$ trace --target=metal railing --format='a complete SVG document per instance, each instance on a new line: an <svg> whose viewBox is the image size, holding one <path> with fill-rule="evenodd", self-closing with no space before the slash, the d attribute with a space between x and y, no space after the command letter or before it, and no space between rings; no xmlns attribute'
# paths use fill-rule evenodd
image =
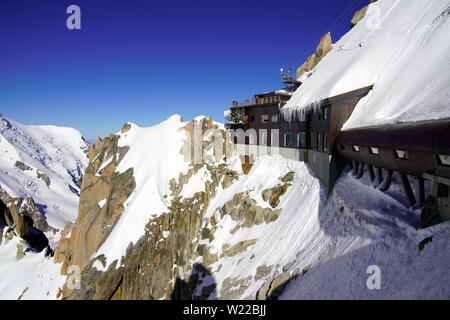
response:
<svg viewBox="0 0 450 320"><path fill-rule="evenodd" d="M241 101L233 101L231 105L231 108L235 108L252 106L259 105L272 104L277 103L281 101L280 96L276 95L276 96L265 97L259 98L258 99L254 98L250 100L248 99Z"/></svg>

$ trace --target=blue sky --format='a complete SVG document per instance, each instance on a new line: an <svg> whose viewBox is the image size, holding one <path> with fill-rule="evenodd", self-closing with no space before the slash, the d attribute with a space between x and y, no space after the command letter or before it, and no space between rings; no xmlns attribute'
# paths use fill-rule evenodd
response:
<svg viewBox="0 0 450 320"><path fill-rule="evenodd" d="M119 131L125 121L130 121L142 126L149 126L160 122L172 114L181 114L186 121L200 114L211 115L217 121L223 121L223 112L233 100L246 99L257 93L282 88L279 71L281 67L300 66L313 51L322 35L331 30L333 43L348 31L352 14L370 1L366 0L318 0L312 1L292 0L250 0L170 1L118 0L114 1L94 0L1 0L0 5L0 113L24 124L47 124L75 127L89 140ZM81 30L68 30L66 26L66 7L76 3L81 9Z"/></svg>

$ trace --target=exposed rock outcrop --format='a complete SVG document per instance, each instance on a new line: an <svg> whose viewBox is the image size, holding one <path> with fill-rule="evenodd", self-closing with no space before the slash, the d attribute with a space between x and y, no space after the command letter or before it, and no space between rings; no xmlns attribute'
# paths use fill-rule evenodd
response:
<svg viewBox="0 0 450 320"><path fill-rule="evenodd" d="M117 146L119 136L111 135L103 140L97 138L96 147L91 149L89 157L91 161L84 175L81 186L78 216L75 224L68 224L63 231L63 235L55 251L55 262L64 262L62 270L64 273L68 265L72 264L84 268L93 254L110 233L124 209L123 204L135 188L135 181L133 175L133 167L122 173L117 173L115 169L125 155L129 148ZM107 200L101 208L99 204L103 200ZM66 238L70 232L70 239Z"/></svg>
<svg viewBox="0 0 450 320"><path fill-rule="evenodd" d="M3 190L0 191L0 226L4 225L8 227L6 234L6 238L10 241L15 234L24 240L26 245L39 252L45 249L47 250L47 254L51 255L53 252L49 245L48 239L42 231L55 231L46 222L39 209L34 204L32 198L23 199L21 198L12 198ZM23 255L17 255L21 257Z"/></svg>
<svg viewBox="0 0 450 320"><path fill-rule="evenodd" d="M322 37L319 44L316 49L315 53L308 58L305 63L298 68L296 72L296 78L298 79L304 73L312 70L320 61L323 57L325 57L332 48L332 41L330 32L327 33L327 34Z"/></svg>
<svg viewBox="0 0 450 320"><path fill-rule="evenodd" d="M366 6L356 12L355 13L351 21L351 25L350 28L352 28L360 21L364 18L367 12L368 6ZM377 1L378 0L370 0L370 3L373 3Z"/></svg>

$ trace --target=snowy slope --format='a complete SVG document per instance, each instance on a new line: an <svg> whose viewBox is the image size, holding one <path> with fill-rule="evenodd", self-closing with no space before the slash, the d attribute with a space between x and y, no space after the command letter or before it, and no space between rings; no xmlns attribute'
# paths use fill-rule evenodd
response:
<svg viewBox="0 0 450 320"><path fill-rule="evenodd" d="M88 164L88 156L89 146L76 129L51 126L26 126L0 115L0 187L13 197L32 197L43 212L49 225L58 229L62 229L67 221L74 221L77 215L79 192L82 175ZM38 178L42 174L49 178L49 186L43 178ZM17 167L18 161L26 166L24 170Z"/></svg>
<svg viewBox="0 0 450 320"><path fill-rule="evenodd" d="M275 185L283 175L290 171L296 171L296 176L287 192L281 197L279 207L283 210L279 219L274 222L240 230L232 235L230 231L235 227L231 219L221 220L213 244L220 253L223 243L234 244L242 240L257 239L256 244L238 257L224 258L212 266L213 270L221 265L220 271L213 273L219 293L224 280L238 275L242 280L250 276L254 279L259 266L273 266L271 276L283 273L283 266L288 266L287 273L296 269L309 271L290 283L280 299L347 299L450 298L448 268L450 261L450 247L448 240L450 233L450 223L448 222L418 231L419 212L409 210L397 200L398 194L386 194L372 187L368 181L356 180L350 173L346 173L339 179L329 200L325 199L325 188L305 164L285 159L264 157L257 160L248 176L243 176L230 189L218 194L210 208L210 212L231 198L234 193L251 189L256 199L263 189ZM367 269L372 264L381 268L382 281L381 290L370 290L366 287ZM254 297L267 278L253 281L241 298ZM419 242L434 234L433 241L420 253L418 247ZM394 191L399 185L393 185Z"/></svg>
<svg viewBox="0 0 450 320"><path fill-rule="evenodd" d="M74 129L51 126L31 126L23 125L0 115L0 187L12 197L31 197L44 215L49 225L57 229L62 229L67 221L74 221L77 217L79 193L82 175L88 164L88 155L89 147L78 131ZM45 257L45 252L36 253L29 249L18 236L14 236L11 240L7 240L7 228L2 228L0 238L0 285L0 299L7 299L55 299L59 288L64 284L66 277L60 274L61 264L54 264L53 258ZM60 235L47 232L48 237L51 247L55 247ZM18 259L18 245L23 247L26 255ZM49 178L49 186L44 179L39 178L40 175ZM21 163L18 168L17 162Z"/></svg>
<svg viewBox="0 0 450 320"><path fill-rule="evenodd" d="M450 53L450 0L379 0L371 5L364 19L333 45L333 48L311 72L302 76L303 83L283 109L284 114L288 117L295 111L309 106L322 99L374 84L372 92L358 103L352 115L344 126L344 129L372 125L443 118L450 118L450 109L448 105L450 98L450 62L448 58Z"/></svg>
<svg viewBox="0 0 450 320"><path fill-rule="evenodd" d="M39 253L27 252L25 256L19 260L16 257L17 245L22 243L19 237L15 237L6 243L4 238L0 248L0 283L0 299L5 300L17 300L21 295L23 300L36 299L40 300L45 299L55 299L59 288L63 286L67 278L61 275L60 270L62 265L53 263L53 258L45 257L45 251Z"/></svg>

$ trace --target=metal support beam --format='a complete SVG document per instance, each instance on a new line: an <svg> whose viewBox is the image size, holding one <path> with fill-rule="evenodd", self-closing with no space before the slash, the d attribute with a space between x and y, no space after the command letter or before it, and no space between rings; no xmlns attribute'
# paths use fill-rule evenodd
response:
<svg viewBox="0 0 450 320"><path fill-rule="evenodd" d="M423 207L425 199L425 187L424 178L421 177L416 179L418 179L418 184L419 188L418 193L418 205L419 207Z"/></svg>
<svg viewBox="0 0 450 320"><path fill-rule="evenodd" d="M412 207L415 203L416 205L416 199L415 197L412 189L407 176L406 174L401 174L401 180L402 184L405 194L407 197L410 207Z"/></svg>
<svg viewBox="0 0 450 320"><path fill-rule="evenodd" d="M382 167L381 169L381 167L377 167L375 172L376 174L376 184L377 186L380 185L383 179Z"/></svg>
<svg viewBox="0 0 450 320"><path fill-rule="evenodd" d="M358 162L356 160L352 160L352 163L353 175L356 175L357 173L358 166Z"/></svg>
<svg viewBox="0 0 450 320"><path fill-rule="evenodd" d="M379 188L382 191L387 191L389 188L391 184L393 172L393 170L387 170L387 173Z"/></svg>
<svg viewBox="0 0 450 320"><path fill-rule="evenodd" d="M356 176L356 179L360 179L363 176L364 172L364 163L361 162L360 164L359 162L357 174Z"/></svg>
<svg viewBox="0 0 450 320"><path fill-rule="evenodd" d="M368 173L369 171L370 182L373 182L375 178L375 173L372 165L368 165Z"/></svg>

